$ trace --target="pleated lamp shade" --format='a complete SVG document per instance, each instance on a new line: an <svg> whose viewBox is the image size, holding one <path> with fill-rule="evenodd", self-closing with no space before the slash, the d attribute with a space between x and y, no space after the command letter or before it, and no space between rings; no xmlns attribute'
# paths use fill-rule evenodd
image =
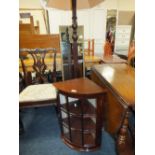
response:
<svg viewBox="0 0 155 155"><path fill-rule="evenodd" d="M47 7L55 8L63 10L71 10L72 8L72 0L48 0L47 3ZM77 9L86 9L91 8L95 6L104 1L105 0L77 0Z"/></svg>

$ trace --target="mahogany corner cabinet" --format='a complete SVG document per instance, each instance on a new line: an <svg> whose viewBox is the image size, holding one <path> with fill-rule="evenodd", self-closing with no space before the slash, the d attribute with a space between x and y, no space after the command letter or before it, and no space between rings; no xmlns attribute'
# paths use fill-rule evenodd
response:
<svg viewBox="0 0 155 155"><path fill-rule="evenodd" d="M74 79L61 82L54 83L54 85L57 89L57 102L58 114L59 122L61 130L61 137L64 143L70 147L71 148L80 151L92 151L98 149L101 145L102 129L103 117L102 119L103 113L103 105L105 101L106 90L102 88L96 84L92 81L86 78L77 78L79 79Z"/></svg>

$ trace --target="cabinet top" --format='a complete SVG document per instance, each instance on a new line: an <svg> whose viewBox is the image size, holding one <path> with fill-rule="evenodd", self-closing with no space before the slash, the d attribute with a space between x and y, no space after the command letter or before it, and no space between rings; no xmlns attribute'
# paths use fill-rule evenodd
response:
<svg viewBox="0 0 155 155"><path fill-rule="evenodd" d="M99 86L95 83L87 78L78 78L76 79L68 80L60 82L53 83L54 86L60 91L61 91L66 94L77 97L79 96L80 97L92 97L90 98L94 97L95 99L95 95L100 95L105 93L106 91L106 89L103 89L103 88Z"/></svg>

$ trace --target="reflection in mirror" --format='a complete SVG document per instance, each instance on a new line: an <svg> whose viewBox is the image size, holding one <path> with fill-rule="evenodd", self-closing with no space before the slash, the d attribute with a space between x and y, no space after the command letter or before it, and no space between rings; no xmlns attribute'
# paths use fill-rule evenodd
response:
<svg viewBox="0 0 155 155"><path fill-rule="evenodd" d="M74 72L73 63L72 57L73 59L73 42L72 35L73 33L72 26L66 25L60 25L59 28L59 32L61 39L61 48L63 63L63 74L64 80L66 80L70 79L74 77ZM77 41L78 51L78 59L79 75L84 75L84 63L83 59L84 49L84 27L83 25L79 25L77 31L78 36L79 36Z"/></svg>
<svg viewBox="0 0 155 155"><path fill-rule="evenodd" d="M106 31L106 42L108 46L108 43L110 47L111 46L110 50L112 50L108 52L107 50L104 51L106 56L107 53L111 55L112 53L113 55L114 49L114 44L115 36L116 26L116 22L117 10L107 10L107 16Z"/></svg>
<svg viewBox="0 0 155 155"><path fill-rule="evenodd" d="M130 47L134 38L134 27L135 23L134 20L134 16L135 12L133 11L120 11L118 12L118 16L117 20L118 19L116 28L115 39L115 46L114 53L118 55L120 57L127 60L128 58L129 53L130 51Z"/></svg>

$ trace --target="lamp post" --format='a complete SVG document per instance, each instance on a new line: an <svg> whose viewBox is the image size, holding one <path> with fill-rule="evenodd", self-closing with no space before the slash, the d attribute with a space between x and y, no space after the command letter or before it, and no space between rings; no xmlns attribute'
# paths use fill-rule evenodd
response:
<svg viewBox="0 0 155 155"><path fill-rule="evenodd" d="M77 77L78 75L78 53L77 42L78 38L77 31L78 24L77 23L77 14L76 10L77 10L76 6L78 5L76 5L77 1L76 0L72 0L72 21L73 35L72 34L73 43L72 50L73 54L74 68L74 77Z"/></svg>

